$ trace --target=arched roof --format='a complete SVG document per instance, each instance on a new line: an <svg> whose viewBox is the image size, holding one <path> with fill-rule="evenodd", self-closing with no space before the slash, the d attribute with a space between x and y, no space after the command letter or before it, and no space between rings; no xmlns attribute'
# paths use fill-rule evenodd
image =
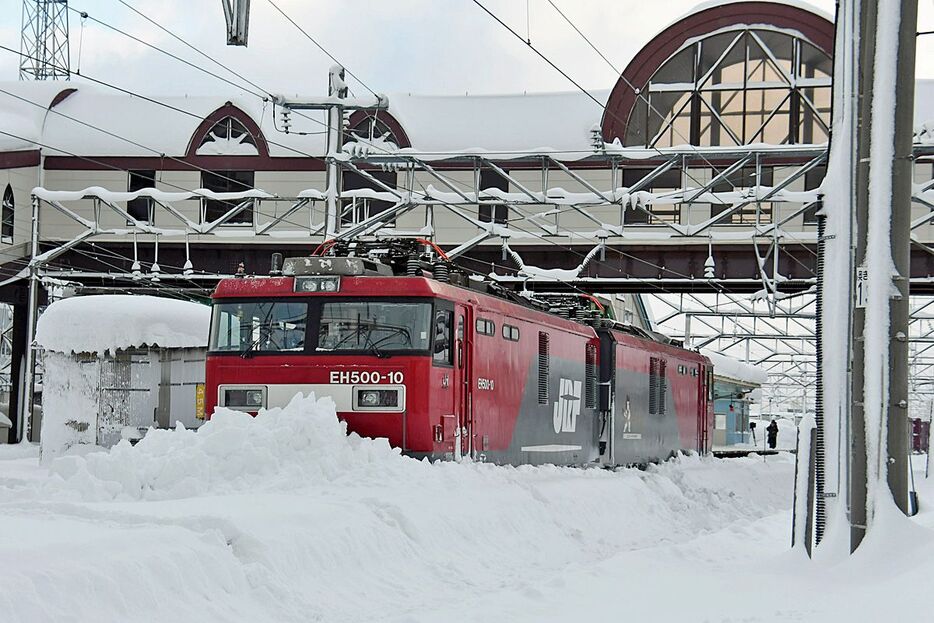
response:
<svg viewBox="0 0 934 623"><path fill-rule="evenodd" d="M704 8L686 16L668 27L653 38L629 63L614 87L607 102L601 125L604 140L611 143L615 137L623 141L630 115L639 95L635 90L641 88L669 58L690 40L721 30L744 25L764 25L798 32L829 56L833 54L834 24L824 16L797 5L759 1L740 1Z"/></svg>

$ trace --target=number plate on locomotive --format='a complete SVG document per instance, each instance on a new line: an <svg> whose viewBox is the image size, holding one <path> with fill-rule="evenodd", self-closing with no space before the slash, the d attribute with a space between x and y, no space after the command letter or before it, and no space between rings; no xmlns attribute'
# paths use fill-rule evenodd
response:
<svg viewBox="0 0 934 623"><path fill-rule="evenodd" d="M404 382L404 373L400 371L383 372L377 371L363 371L356 370L352 371L330 371L329 384L374 384L385 383L400 384Z"/></svg>

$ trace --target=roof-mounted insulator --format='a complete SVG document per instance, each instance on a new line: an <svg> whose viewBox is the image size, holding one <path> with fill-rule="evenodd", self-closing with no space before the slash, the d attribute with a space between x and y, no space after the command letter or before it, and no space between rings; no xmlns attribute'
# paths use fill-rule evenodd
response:
<svg viewBox="0 0 934 623"><path fill-rule="evenodd" d="M450 282L450 268L445 260L437 260L433 266L433 275L436 280L440 282L446 283Z"/></svg>
<svg viewBox="0 0 934 623"><path fill-rule="evenodd" d="M591 138L591 142L594 152L600 153L605 152L605 143L602 134L602 130L598 124L596 124L590 129Z"/></svg>

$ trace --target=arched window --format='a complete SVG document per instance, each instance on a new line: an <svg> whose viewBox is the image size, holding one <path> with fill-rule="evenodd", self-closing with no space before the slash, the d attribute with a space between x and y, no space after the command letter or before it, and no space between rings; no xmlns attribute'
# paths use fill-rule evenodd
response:
<svg viewBox="0 0 934 623"><path fill-rule="evenodd" d="M658 68L645 84L639 85L639 94L628 120L624 143L629 146L667 147L682 144L706 146L727 146L752 144L824 143L829 138L832 60L826 53L796 33L760 25L735 27L688 41Z"/></svg>
<svg viewBox="0 0 934 623"><path fill-rule="evenodd" d="M370 142L386 142L390 143L394 146L399 146L400 142L388 124L374 115L366 115L350 127L347 131L345 138L345 143L363 140Z"/></svg>
<svg viewBox="0 0 934 623"><path fill-rule="evenodd" d="M217 122L205 135L201 143L196 150L196 155L244 155L251 156L260 155L254 138L241 121L229 116Z"/></svg>
<svg viewBox="0 0 934 623"><path fill-rule="evenodd" d="M2 208L0 208L0 240L4 243L13 243L15 202L14 195L11 185L7 184L2 200Z"/></svg>

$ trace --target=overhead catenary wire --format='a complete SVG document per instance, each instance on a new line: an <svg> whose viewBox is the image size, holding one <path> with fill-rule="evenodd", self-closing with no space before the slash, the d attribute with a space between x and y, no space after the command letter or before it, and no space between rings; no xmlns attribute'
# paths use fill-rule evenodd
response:
<svg viewBox="0 0 934 623"><path fill-rule="evenodd" d="M240 73L208 55L169 29L123 0L117 0L125 6L144 19L211 62L247 83L260 92L258 93L223 77L154 44L96 18L90 18L95 22L153 50L224 82L260 99L265 103L271 101L275 102L277 98L270 90L245 77ZM328 124L307 114L300 110L293 109L291 113L317 124L326 129L320 132L289 132L298 135L304 135L323 134L327 132ZM378 94L369 89L361 80L344 67L346 72L353 76L365 86L375 97L379 98ZM323 52L336 62L340 63L323 47L319 46ZM390 154L392 153L376 145L372 145L373 148ZM296 24L305 36L313 40L309 34ZM275 115L272 121L275 127ZM70 7L74 12L79 10ZM86 12L80 12L86 17Z"/></svg>
<svg viewBox="0 0 934 623"><path fill-rule="evenodd" d="M261 99L266 102L275 100L275 95L226 66L205 54L180 37L125 2L123 4L148 21L187 46L260 91L256 92L244 86L217 74L139 37L89 15L85 12L69 6L70 10L74 11L102 26L126 37L157 52L182 63L187 66ZM327 128L327 123L299 111L294 111L297 115Z"/></svg>
<svg viewBox="0 0 934 623"><path fill-rule="evenodd" d="M300 25L293 19L273 0L266 0L269 4L297 29L321 51L331 59L335 63L343 68L346 73L352 77L376 98L380 96L362 80L342 63L330 52L325 48Z"/></svg>
<svg viewBox="0 0 934 623"><path fill-rule="evenodd" d="M219 61L196 46L192 45L187 41L141 11L125 0L116 0L136 14L201 56L211 62L257 89L265 93L271 98L275 96L262 87L244 76L240 73Z"/></svg>

